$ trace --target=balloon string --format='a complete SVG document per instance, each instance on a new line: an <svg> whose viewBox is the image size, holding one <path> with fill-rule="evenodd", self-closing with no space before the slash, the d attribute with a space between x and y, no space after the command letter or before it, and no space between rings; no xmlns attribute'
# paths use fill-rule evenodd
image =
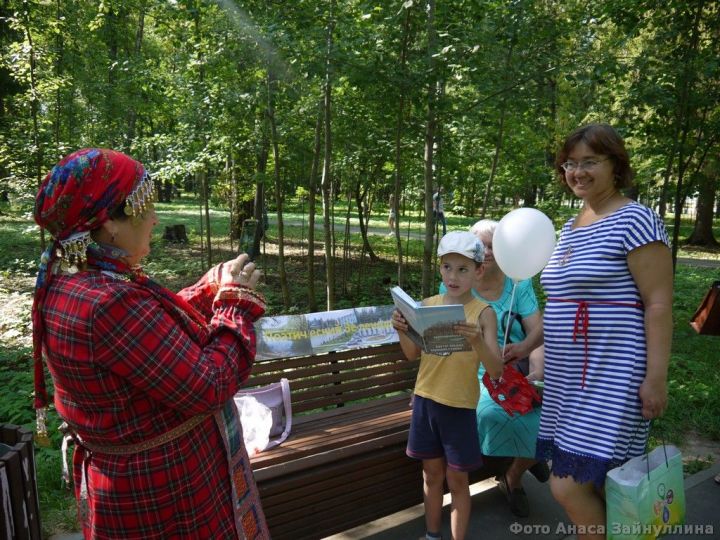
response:
<svg viewBox="0 0 720 540"><path fill-rule="evenodd" d="M506 346L509 341L509 333L511 325L513 321L513 308L516 289L518 284L517 280L513 279L513 286L511 294L510 305L510 309L508 314L507 319L506 327L504 335L502 353L500 358L504 360L505 350Z"/></svg>

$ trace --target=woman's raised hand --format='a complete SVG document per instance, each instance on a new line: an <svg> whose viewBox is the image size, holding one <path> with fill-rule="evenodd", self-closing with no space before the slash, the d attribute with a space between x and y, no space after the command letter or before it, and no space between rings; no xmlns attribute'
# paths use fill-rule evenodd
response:
<svg viewBox="0 0 720 540"><path fill-rule="evenodd" d="M222 272L220 278L220 285L239 285L254 289L261 276L261 272L256 267L255 263L250 260L248 254L242 253L237 257L227 262L222 265Z"/></svg>

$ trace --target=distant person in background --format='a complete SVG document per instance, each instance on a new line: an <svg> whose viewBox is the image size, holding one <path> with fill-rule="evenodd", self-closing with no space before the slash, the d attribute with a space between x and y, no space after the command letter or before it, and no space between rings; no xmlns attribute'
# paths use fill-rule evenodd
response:
<svg viewBox="0 0 720 540"><path fill-rule="evenodd" d="M530 381L543 379L542 317L531 279L519 281L513 300L513 281L502 272L494 258L492 239L498 222L487 219L479 221L472 226L471 231L483 244L485 250L484 271L474 285L472 295L493 307L498 321L496 338L500 350L504 349L504 362L515 362ZM523 473L528 470L541 482L546 482L550 476L546 462L535 460L537 435L540 421L540 409L536 408L524 415L516 414L511 417L487 392L483 392L477 406L478 433L483 455L514 458L508 470L498 478L500 489L506 496L511 512L518 517L529 516L529 503L522 482ZM477 376L480 381L486 371L481 364ZM510 322L509 334L505 336L508 322ZM441 284L440 293L445 293L445 286Z"/></svg>
<svg viewBox="0 0 720 540"><path fill-rule="evenodd" d="M603 493L607 471L645 452L650 420L661 416L667 404L667 374L672 334L672 263L668 238L662 219L652 210L624 196L620 190L630 187L632 172L624 141L608 124L590 124L569 134L556 156L557 180L583 202L579 213L567 221L540 280L548 296L544 314L545 382L537 456L552 461L551 491L575 525L587 529L606 525L606 508ZM598 534L578 534L578 539L603 538Z"/></svg>
<svg viewBox="0 0 720 540"><path fill-rule="evenodd" d="M76 444L73 459L73 476L79 516L85 538L100 539L270 539L250 464L243 442L241 425L233 397L250 375L255 353L254 323L265 311L265 300L254 288L261 274L245 254L211 269L200 281L176 294L153 281L143 272L142 259L149 254L152 230L158 221L154 208L155 192L152 180L142 164L120 152L89 147L64 157L47 175L37 194L34 220L53 236L41 260L32 309L36 404L40 417L48 401L42 361L46 363L54 382L54 404Z"/></svg>
<svg viewBox="0 0 720 540"><path fill-rule="evenodd" d="M408 359L421 358L414 394L412 417L407 448L408 456L422 460L423 467L426 540L436 540L440 538L444 485L445 480L451 493L451 530L453 540L464 540L467 530L471 508L468 473L482 465L481 451L477 435L475 411L480 392L480 385L476 374L480 363L484 365L492 379L498 380L503 372L496 341L497 325L494 311L486 304L473 296L471 290L474 282L482 273L483 245L472 233L455 231L446 235L440 240L437 253L441 260L440 270L447 292L427 298L421 303L428 306L463 304L467 322L453 326L455 332L466 337L473 350L456 352L446 356L439 356L423 352L407 334L408 324L398 309L393 312L392 323L399 336L401 348Z"/></svg>
<svg viewBox="0 0 720 540"><path fill-rule="evenodd" d="M395 221L396 219L394 199L394 194L391 194L389 198L389 210L388 223L389 231L388 235L392 235L395 234Z"/></svg>
<svg viewBox="0 0 720 540"><path fill-rule="evenodd" d="M433 205L433 212L434 222L437 226L437 223L441 221L443 230L442 235L445 236L447 232L446 227L446 220L444 212L444 202L442 193L442 189L439 185L436 192L434 194L432 199Z"/></svg>

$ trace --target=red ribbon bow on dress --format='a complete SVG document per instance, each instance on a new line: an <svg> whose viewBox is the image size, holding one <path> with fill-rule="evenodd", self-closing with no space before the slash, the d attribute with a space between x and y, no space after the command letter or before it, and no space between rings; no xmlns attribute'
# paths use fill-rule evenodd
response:
<svg viewBox="0 0 720 540"><path fill-rule="evenodd" d="M588 366L589 348L589 330L590 326L589 307L590 304L604 305L610 305L642 308L642 304L638 303L611 301L590 301L560 298L548 298L548 302L553 301L576 303L578 306L575 316L575 320L573 330L573 342L576 342L578 337L582 337L584 346L584 359L581 382L581 389L585 388L586 375Z"/></svg>

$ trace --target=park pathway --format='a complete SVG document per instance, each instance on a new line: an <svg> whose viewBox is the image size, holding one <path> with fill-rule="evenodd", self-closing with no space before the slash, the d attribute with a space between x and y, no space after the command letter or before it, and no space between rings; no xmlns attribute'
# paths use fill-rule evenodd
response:
<svg viewBox="0 0 720 540"><path fill-rule="evenodd" d="M686 257L678 257L677 261L678 265L689 266L704 268L720 268L720 259L709 259ZM405 241L408 237L417 240L423 240L424 234L416 230L409 230L401 227L401 238ZM388 236L388 227L382 227L370 226L367 233L372 236ZM360 234L360 229L356 219L351 219L350 229L352 233ZM286 225L301 227L304 221L298 219L285 220ZM335 225L335 231L342 234L345 230L345 224L336 222ZM324 228L322 222L315 222L315 229L320 231ZM271 216L269 219L272 224L276 222L275 216ZM303 224L307 228L307 220Z"/></svg>

